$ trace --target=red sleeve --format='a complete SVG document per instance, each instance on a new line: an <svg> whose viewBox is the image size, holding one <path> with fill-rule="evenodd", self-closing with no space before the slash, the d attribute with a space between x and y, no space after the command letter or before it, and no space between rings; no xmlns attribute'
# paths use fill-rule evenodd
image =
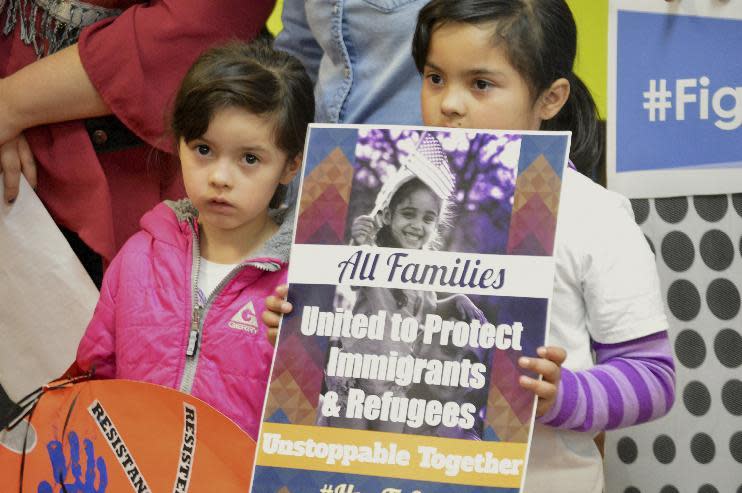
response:
<svg viewBox="0 0 742 493"><path fill-rule="evenodd" d="M103 20L83 30L78 43L82 64L93 84L116 116L130 129L147 143L165 151L173 151L165 134L168 111L182 77L201 52L213 45L229 40L254 38L264 25L274 5L274 0L156 0L127 8L120 16Z"/></svg>

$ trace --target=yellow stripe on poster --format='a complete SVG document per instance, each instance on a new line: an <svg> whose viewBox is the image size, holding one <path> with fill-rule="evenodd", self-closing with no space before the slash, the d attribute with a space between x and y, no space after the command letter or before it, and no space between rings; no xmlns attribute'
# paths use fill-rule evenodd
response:
<svg viewBox="0 0 742 493"><path fill-rule="evenodd" d="M257 457L257 465L263 466L300 469L348 474L356 474L445 483L495 487L516 488L520 487L526 451L526 443L493 442L455 439L392 433L383 433L361 430L268 423L263 423Z"/></svg>

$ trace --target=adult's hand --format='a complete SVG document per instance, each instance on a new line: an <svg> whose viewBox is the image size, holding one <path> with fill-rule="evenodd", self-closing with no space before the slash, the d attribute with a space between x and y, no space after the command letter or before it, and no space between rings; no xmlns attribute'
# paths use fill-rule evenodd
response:
<svg viewBox="0 0 742 493"><path fill-rule="evenodd" d="M0 172L2 176L5 202L10 203L14 202L18 195L20 179L21 174L24 176L31 186L35 188L37 183L37 176L35 160L28 144L22 133L15 137L0 145Z"/></svg>

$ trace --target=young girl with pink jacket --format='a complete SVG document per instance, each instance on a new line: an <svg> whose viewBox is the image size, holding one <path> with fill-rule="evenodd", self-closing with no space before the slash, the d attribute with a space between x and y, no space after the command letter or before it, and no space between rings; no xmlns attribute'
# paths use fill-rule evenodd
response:
<svg viewBox="0 0 742 493"><path fill-rule="evenodd" d="M78 348L77 366L99 378L124 378L164 385L195 396L214 406L256 439L273 352L261 315L265 298L285 280L293 223L293 207L277 209L283 190L299 170L307 124L312 120L314 107L311 82L298 60L259 42L251 45L233 44L212 49L203 54L188 72L175 99L172 127L177 143L188 200L161 203L141 219L142 230L128 241L107 270L96 310Z"/></svg>

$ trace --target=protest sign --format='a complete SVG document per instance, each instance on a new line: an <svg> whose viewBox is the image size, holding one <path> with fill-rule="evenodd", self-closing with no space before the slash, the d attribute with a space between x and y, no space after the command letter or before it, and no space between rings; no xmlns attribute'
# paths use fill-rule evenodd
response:
<svg viewBox="0 0 742 493"><path fill-rule="evenodd" d="M295 308L282 322L259 438L252 492L378 493L385 491L491 492L520 491L524 478L536 399L518 386L520 355L532 356L545 339L554 273L553 251L561 181L569 147L569 133L526 133L396 127L311 125L307 140L294 243L289 271L289 298Z"/></svg>
<svg viewBox="0 0 742 493"><path fill-rule="evenodd" d="M243 492L249 487L255 442L228 418L198 399L165 387L139 382L120 380L98 380L52 387L44 392L29 417L11 429L0 430L0 490L7 493L13 491L102 493L109 492L134 493L204 491Z"/></svg>

